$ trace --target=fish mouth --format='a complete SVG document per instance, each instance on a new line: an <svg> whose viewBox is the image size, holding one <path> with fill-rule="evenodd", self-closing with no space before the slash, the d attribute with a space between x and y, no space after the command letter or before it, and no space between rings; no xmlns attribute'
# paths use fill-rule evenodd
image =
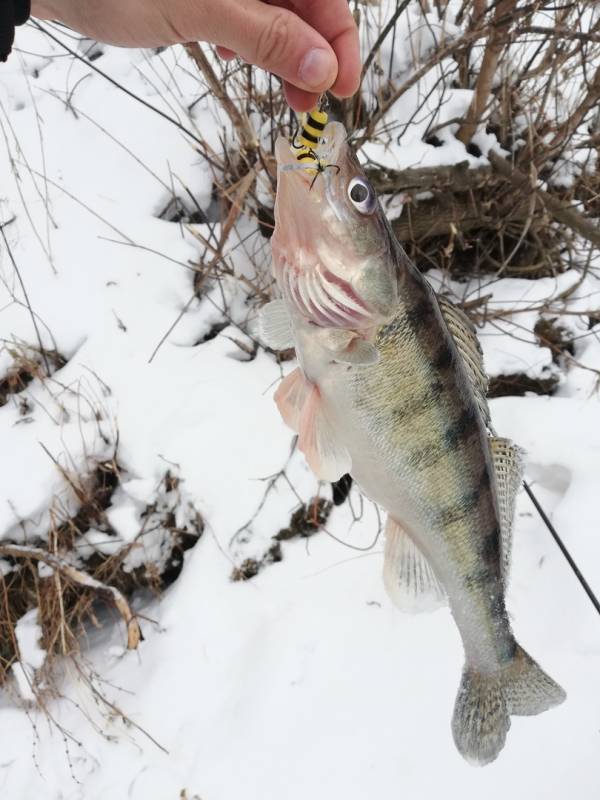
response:
<svg viewBox="0 0 600 800"><path fill-rule="evenodd" d="M334 178L343 166L338 164L346 146L346 134L344 126L332 121L325 128L322 141L314 148L315 161L301 162L297 160L298 151L282 135L277 139L275 152L278 165L278 186L275 212L276 228L271 242L274 259L274 274L283 296L306 319L322 327L357 329L371 327L373 320L373 310L359 295L345 273L347 265L343 256L344 244L331 229L331 214L339 219L334 196Z"/></svg>

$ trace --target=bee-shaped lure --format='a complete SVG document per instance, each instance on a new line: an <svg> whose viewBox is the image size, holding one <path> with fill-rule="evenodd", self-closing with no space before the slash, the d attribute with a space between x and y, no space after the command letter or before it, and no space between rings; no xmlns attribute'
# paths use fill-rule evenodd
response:
<svg viewBox="0 0 600 800"><path fill-rule="evenodd" d="M324 170L327 164L324 161L319 159L315 151L318 147L322 140L323 132L326 126L329 114L316 108L311 111L302 115L302 125L299 133L292 141L292 147L295 152L296 160L300 163L314 164L314 168L307 168L308 172L316 175Z"/></svg>
<svg viewBox="0 0 600 800"><path fill-rule="evenodd" d="M317 151L324 141L323 135L328 119L328 113L315 107L313 110L302 115L302 122L299 134L294 137L291 144L292 149L299 164L299 169L306 163L305 171L314 176L311 188L319 174L323 173L327 168L340 169L337 165L327 163L326 159L318 157Z"/></svg>

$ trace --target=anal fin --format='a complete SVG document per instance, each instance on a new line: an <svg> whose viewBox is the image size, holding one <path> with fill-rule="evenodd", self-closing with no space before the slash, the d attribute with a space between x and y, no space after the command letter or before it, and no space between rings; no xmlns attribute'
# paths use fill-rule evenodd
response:
<svg viewBox="0 0 600 800"><path fill-rule="evenodd" d="M386 524L383 579L388 594L396 606L404 611L415 613L430 611L446 604L446 595L431 566L424 555L406 532L389 516Z"/></svg>

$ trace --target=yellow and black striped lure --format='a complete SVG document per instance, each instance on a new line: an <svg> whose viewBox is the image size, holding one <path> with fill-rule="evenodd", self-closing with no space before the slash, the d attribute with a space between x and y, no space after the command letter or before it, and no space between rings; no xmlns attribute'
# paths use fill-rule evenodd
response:
<svg viewBox="0 0 600 800"><path fill-rule="evenodd" d="M307 167L306 171L312 174L317 174L327 166L324 160L319 160L315 150L319 145L322 140L323 132L326 126L329 114L316 108L311 111L302 115L302 125L299 134L295 136L292 142L292 148L295 152L296 160L300 163L314 164L314 167Z"/></svg>

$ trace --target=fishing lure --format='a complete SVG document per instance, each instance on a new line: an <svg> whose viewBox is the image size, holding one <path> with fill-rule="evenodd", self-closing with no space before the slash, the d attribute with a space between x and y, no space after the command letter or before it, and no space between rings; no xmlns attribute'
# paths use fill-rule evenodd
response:
<svg viewBox="0 0 600 800"><path fill-rule="evenodd" d="M306 114L302 114L302 125L299 134L293 138L291 146L295 153L296 162L310 164L313 166L307 168L307 172L317 175L328 166L324 160L319 158L316 151L323 140L323 135L328 119L327 112L315 108Z"/></svg>
<svg viewBox="0 0 600 800"><path fill-rule="evenodd" d="M287 169L299 169L313 176L310 186L311 190L319 175L324 173L328 169L333 169L339 172L340 168L337 164L328 163L327 159L320 156L317 151L321 151L326 144L326 140L323 135L328 119L328 113L317 107L307 114L303 114L300 133L294 136L290 146L297 163L293 165L288 165Z"/></svg>

